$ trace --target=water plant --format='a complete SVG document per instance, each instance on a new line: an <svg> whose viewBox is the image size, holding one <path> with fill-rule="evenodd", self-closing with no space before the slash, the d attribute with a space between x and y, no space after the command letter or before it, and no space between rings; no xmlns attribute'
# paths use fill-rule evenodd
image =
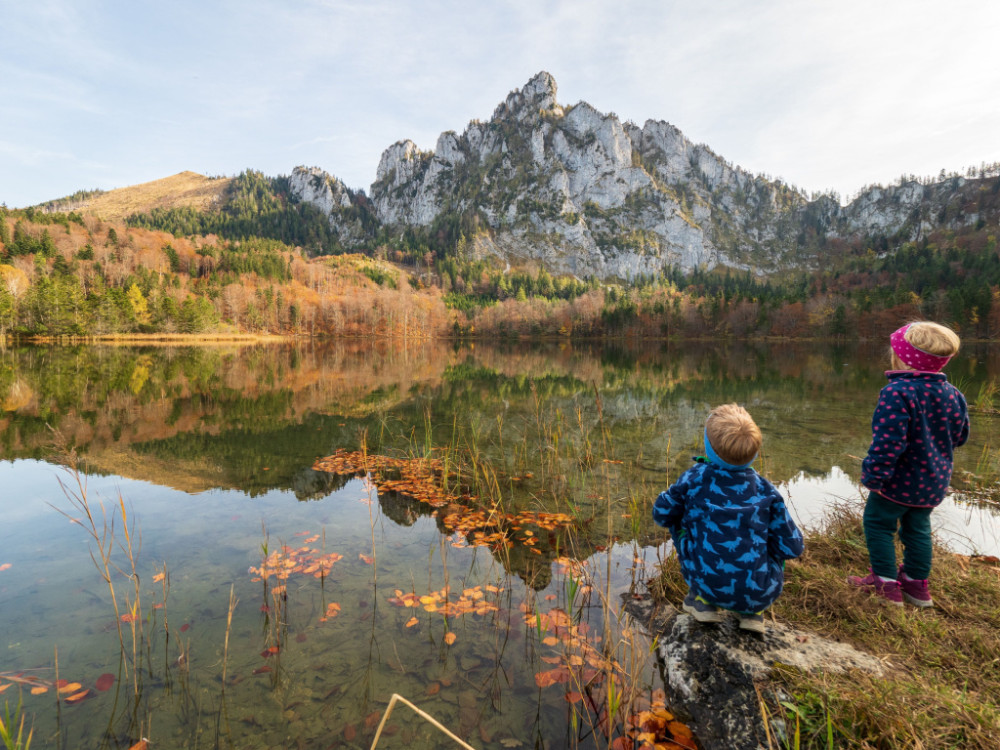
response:
<svg viewBox="0 0 1000 750"><path fill-rule="evenodd" d="M3 742L5 750L30 750L33 733L33 727L29 729L26 736L24 732L26 717L20 697L12 715L9 705L5 702L3 714L0 718L0 738Z"/></svg>

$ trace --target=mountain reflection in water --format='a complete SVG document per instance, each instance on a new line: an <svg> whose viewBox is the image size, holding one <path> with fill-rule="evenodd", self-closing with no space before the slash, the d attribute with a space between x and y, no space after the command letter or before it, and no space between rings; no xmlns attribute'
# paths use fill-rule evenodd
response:
<svg viewBox="0 0 1000 750"><path fill-rule="evenodd" d="M603 747L600 709L616 679L634 676L634 710L657 705L655 670L647 661L622 667L642 649L627 620L608 629L606 616L621 594L639 589L669 548L649 519L649 504L697 455L707 410L728 400L745 404L765 433L758 470L780 486L801 523L816 527L833 504L862 504L857 484L876 396L884 383L884 347L789 344L511 345L354 341L256 346L168 347L23 347L0 350L0 487L0 611L0 690L18 672L54 682L54 651L58 648L59 678L82 684L88 709L65 704L60 712L25 690L25 706L38 728L33 746L56 747L58 731L97 747L128 747L141 736L176 746L311 747L368 742L391 692L403 693L479 746ZM145 645L136 692L128 653L123 670L108 592L88 558L87 537L51 506L65 509L54 446L59 443L78 450L91 497L112 513L121 495L141 534L140 571ZM372 456L442 458L449 472L473 467L492 484L502 504L482 508L464 497L463 474L440 505L383 489L364 476L318 471L318 458L362 449ZM959 550L997 554L1000 525L988 506L955 496L934 515L940 537ZM956 484L972 472L988 480L998 475L993 415L976 412L971 443L956 453ZM970 396L996 377L999 349L969 346L949 368L950 377ZM393 714L394 731L411 745L438 746L438 736ZM151 581L165 563L170 596ZM238 599L227 637L229 591ZM496 544L501 529L512 544Z"/></svg>

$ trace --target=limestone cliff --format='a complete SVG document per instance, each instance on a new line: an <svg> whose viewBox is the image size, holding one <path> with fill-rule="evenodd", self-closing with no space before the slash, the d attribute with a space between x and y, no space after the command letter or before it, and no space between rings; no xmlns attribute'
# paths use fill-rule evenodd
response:
<svg viewBox="0 0 1000 750"><path fill-rule="evenodd" d="M725 161L706 146L694 144L668 122L650 120L640 127L582 102L567 108L557 102L554 77L542 71L498 106L488 122L471 121L462 134L442 132L433 151L421 151L410 139L395 143L383 152L370 193L371 221L360 221L356 209L365 199L322 171L297 168L292 179L292 194L321 208L347 244L370 241L376 228L465 234L471 253L495 256L506 262L543 265L553 272L587 276L629 278L674 266L687 270L723 264L762 271L821 263L832 239L894 236L897 240L914 239L943 225L964 225L981 219L960 196L965 181L957 178L932 185L909 183L889 188L871 188L845 208L828 195L812 201L784 183L753 175Z"/></svg>

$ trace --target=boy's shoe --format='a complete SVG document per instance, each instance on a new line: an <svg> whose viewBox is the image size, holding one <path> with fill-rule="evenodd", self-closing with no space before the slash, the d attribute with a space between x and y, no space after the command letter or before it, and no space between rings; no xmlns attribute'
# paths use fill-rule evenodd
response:
<svg viewBox="0 0 1000 750"><path fill-rule="evenodd" d="M765 620L762 614L741 614L739 616L739 628L745 630L761 634L766 632Z"/></svg>
<svg viewBox="0 0 1000 750"><path fill-rule="evenodd" d="M704 623L719 623L725 618L722 612L693 593L689 591L684 600L682 605L682 609L693 616L696 621Z"/></svg>
<svg viewBox="0 0 1000 750"><path fill-rule="evenodd" d="M903 606L903 596L899 581L883 581L881 578L870 571L869 575L864 577L849 576L846 581L851 585L868 591L883 598L889 603L895 606Z"/></svg>
<svg viewBox="0 0 1000 750"><path fill-rule="evenodd" d="M905 601L914 606L921 608L933 607L933 601L929 591L929 583L927 579L920 580L910 578L904 573L903 566L899 566L898 576L902 597Z"/></svg>

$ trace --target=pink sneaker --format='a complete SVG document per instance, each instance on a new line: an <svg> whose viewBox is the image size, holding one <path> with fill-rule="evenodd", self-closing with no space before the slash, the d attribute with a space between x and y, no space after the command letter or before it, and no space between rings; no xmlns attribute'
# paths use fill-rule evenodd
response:
<svg viewBox="0 0 1000 750"><path fill-rule="evenodd" d="M909 578L904 572L903 566L900 566L898 576L902 596L905 601L914 606L921 608L933 607L933 601L929 591L929 582L925 579L921 580Z"/></svg>
<svg viewBox="0 0 1000 750"><path fill-rule="evenodd" d="M871 594L881 596L889 603L895 606L903 606L903 596L899 581L883 581L876 575L870 571L869 575L864 577L850 576L846 580L851 585L869 591Z"/></svg>

